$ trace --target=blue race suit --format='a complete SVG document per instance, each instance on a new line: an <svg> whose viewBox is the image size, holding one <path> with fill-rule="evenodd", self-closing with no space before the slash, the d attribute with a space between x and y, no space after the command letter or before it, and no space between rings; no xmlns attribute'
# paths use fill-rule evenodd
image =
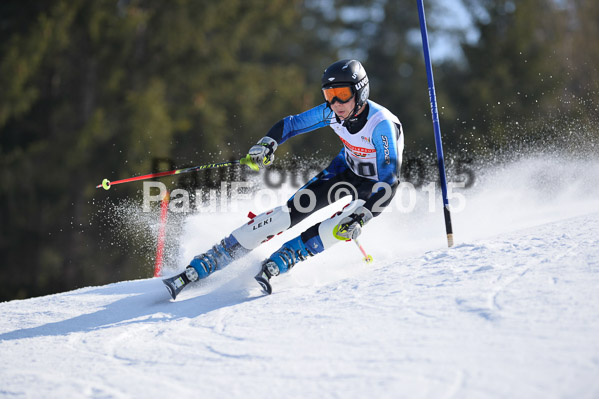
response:
<svg viewBox="0 0 599 399"><path fill-rule="evenodd" d="M375 102L368 100L363 112L355 118L343 122L338 119L328 105L324 103L300 114L286 117L275 124L266 135L281 144L293 136L310 132L325 126L331 127L343 142L343 148L327 167L304 185L284 205L254 217L204 254L196 256L190 265L198 271L199 277L203 278L248 253L259 245L300 222L314 212L325 207L338 197L336 189L352 196L352 202L331 218L314 225L281 247L296 253L312 255L319 253L339 241L334 235L332 226L360 205L368 209L374 216L378 216L391 201L398 186L404 140L401 124L396 116ZM288 271L288 266L279 265L280 272Z"/></svg>
<svg viewBox="0 0 599 399"><path fill-rule="evenodd" d="M347 191L347 184L351 185L350 191L353 200L360 199L365 201L364 205L374 216L378 216L391 201L399 184L399 174L401 166L403 146L403 133L400 121L385 108L369 99L367 107L358 117L342 124L329 107L324 103L300 114L286 117L273 126L267 135L281 144L293 136L306 133L325 126L330 126L338 135L344 145L340 152L324 170L314 177L294 194L287 203L291 216L291 227L302 221L312 213L330 204L330 199L337 196L330 190L335 187ZM310 246L320 253L322 248L318 235L319 223L302 233L302 238L305 243L312 240L317 241ZM316 205L310 213L304 211L316 197ZM311 190L316 196L300 195L305 190ZM293 201L299 195L299 200Z"/></svg>

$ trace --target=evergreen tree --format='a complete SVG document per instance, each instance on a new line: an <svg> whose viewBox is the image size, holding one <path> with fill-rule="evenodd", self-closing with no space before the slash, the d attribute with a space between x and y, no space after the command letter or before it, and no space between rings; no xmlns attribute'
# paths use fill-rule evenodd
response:
<svg viewBox="0 0 599 399"><path fill-rule="evenodd" d="M139 185L116 187L107 194L93 188L104 177L115 179L149 172L153 158L173 158L176 164L203 163L232 156L240 157L279 118L318 102L319 89L309 84L302 57L315 49L299 48L293 43L322 43L310 30L297 29L302 17L302 3L281 0L156 2L138 0L118 1L51 0L39 3L1 2L0 7L0 86L0 154L1 174L0 249L3 262L0 280L0 298L22 297L149 275L153 253L145 248L135 250L136 239L145 231L128 231L124 237L116 235L122 215L110 213L100 218L101 205L105 200L140 199ZM316 48L326 51L326 44Z"/></svg>
<svg viewBox="0 0 599 399"><path fill-rule="evenodd" d="M563 39L564 31L560 19L561 15L554 2L545 0L524 0L517 2L506 0L490 1L470 1L470 8L476 18L476 26L480 33L480 39L474 44L463 44L464 51L469 68L463 78L465 85L461 96L466 108L459 114L468 115L464 121L472 130L472 134L484 147L505 148L515 142L530 141L546 137L547 132L542 126L543 122L553 118L559 106L559 88L563 87L565 78L563 61L557 51Z"/></svg>

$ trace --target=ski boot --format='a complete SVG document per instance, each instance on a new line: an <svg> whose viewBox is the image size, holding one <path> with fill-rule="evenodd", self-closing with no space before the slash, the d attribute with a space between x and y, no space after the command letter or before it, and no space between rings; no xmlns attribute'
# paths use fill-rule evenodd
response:
<svg viewBox="0 0 599 399"><path fill-rule="evenodd" d="M167 279L162 280L174 300L179 292L189 284L198 280L205 278L216 270L224 268L235 260L250 252L250 251L242 247L234 237L231 235L222 240L220 244L215 245L205 253L194 257L190 264L183 273Z"/></svg>
<svg viewBox="0 0 599 399"><path fill-rule="evenodd" d="M276 251L267 259L263 263L260 271L255 277L256 280L260 285L266 294L272 294L272 287L269 282L270 278L286 272L296 264L304 260L308 257L315 255L306 247L300 235L284 244L280 249Z"/></svg>
<svg viewBox="0 0 599 399"><path fill-rule="evenodd" d="M198 280L198 273L192 266L188 266L185 271L177 275L170 278L163 279L163 283L164 283L169 293L174 300L179 293L190 283Z"/></svg>

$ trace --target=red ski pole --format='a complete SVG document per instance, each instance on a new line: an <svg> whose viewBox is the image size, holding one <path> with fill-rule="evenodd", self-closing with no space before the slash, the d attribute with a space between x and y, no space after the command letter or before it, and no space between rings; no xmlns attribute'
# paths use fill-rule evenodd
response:
<svg viewBox="0 0 599 399"><path fill-rule="evenodd" d="M354 241L360 250L364 257L363 260L367 263L371 263L373 262L373 258L371 255L367 254L363 247L362 246L357 239L352 240Z"/></svg>
<svg viewBox="0 0 599 399"><path fill-rule="evenodd" d="M101 184L97 185L96 189L101 187L107 190L113 185L136 181L145 180L149 179L192 172L208 169L212 169L226 167L238 164L246 165L256 171L260 168L253 162L252 162L249 155L239 160L231 161L227 162L215 163L197 166L169 171L154 173L110 182L108 179L104 179Z"/></svg>

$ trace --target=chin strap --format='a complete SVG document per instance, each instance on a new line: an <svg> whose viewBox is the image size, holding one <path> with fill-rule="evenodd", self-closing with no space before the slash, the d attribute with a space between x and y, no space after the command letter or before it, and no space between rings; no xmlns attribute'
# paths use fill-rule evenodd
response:
<svg viewBox="0 0 599 399"><path fill-rule="evenodd" d="M352 123L351 120L357 118L357 115L360 111L365 105L366 104L362 104L361 108L357 106L357 103L356 105L352 111L352 113L350 117L341 121L341 123L342 125L347 127ZM347 123L348 125L345 124Z"/></svg>
<svg viewBox="0 0 599 399"><path fill-rule="evenodd" d="M352 116L348 119L352 119L357 117L357 115L364 106L364 104L361 105L363 106L358 106L357 101L356 104L354 108Z"/></svg>

